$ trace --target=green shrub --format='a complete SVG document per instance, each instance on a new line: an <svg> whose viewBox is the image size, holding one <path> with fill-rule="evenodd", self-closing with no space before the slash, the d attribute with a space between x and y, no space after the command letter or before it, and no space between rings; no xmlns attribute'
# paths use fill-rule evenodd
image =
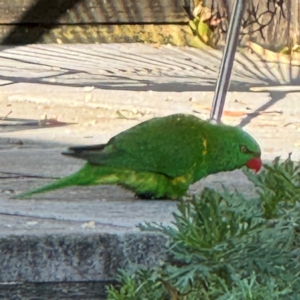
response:
<svg viewBox="0 0 300 300"><path fill-rule="evenodd" d="M194 196L191 201L183 201L178 204L178 212L174 214L174 222L169 226L148 223L138 226L143 230L161 233L168 237L168 249L169 259L159 266L152 269L147 269L142 266L134 270L130 265L126 271L121 270L118 279L119 285L107 287L108 300L153 300L176 299L197 300L201 299L234 300L300 299L300 253L299 249L300 195L300 164L292 161L290 157L282 163L277 157L271 165L264 165L264 170L257 175L245 170L244 171L248 178L255 185L258 196L252 199L247 199L237 191L231 193L224 187L222 193L207 188L199 196Z"/></svg>

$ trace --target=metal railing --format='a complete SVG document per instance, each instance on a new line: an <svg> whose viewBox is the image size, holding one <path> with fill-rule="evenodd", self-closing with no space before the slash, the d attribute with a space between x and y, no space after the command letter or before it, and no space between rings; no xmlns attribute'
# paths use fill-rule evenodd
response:
<svg viewBox="0 0 300 300"><path fill-rule="evenodd" d="M239 33L241 25L242 17L244 9L244 0L235 0L234 8L232 13L225 47L223 56L220 67L219 76L217 81L216 88L211 111L210 120L220 123L222 115L228 89L235 55L238 43L239 37Z"/></svg>

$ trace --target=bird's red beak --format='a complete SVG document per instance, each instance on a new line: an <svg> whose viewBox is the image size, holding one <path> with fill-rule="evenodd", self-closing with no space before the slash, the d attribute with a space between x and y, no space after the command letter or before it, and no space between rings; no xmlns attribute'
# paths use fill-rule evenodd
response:
<svg viewBox="0 0 300 300"><path fill-rule="evenodd" d="M255 172L256 174L259 171L262 166L262 162L261 159L256 157L257 158L253 158L249 160L246 164L246 165L249 169L253 169Z"/></svg>

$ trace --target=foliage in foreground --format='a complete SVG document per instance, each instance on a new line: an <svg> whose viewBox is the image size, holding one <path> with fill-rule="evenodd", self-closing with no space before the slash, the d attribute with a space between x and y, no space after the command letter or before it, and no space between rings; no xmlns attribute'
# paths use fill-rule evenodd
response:
<svg viewBox="0 0 300 300"><path fill-rule="evenodd" d="M237 191L230 193L226 188L220 193L207 188L201 195L194 197L191 201L181 202L177 205L179 212L174 215L175 220L171 227L157 224L147 224L139 226L143 230L162 233L168 237L167 253L169 258L165 263L152 269L141 267L134 270L128 265L128 269L120 271L118 279L119 287L108 286L107 290L108 300L153 300L176 299L195 300L204 299L233 300L300 299L300 260L299 236L300 206L299 202L300 192L300 164L292 161L290 157L285 161L281 163L277 157L271 165L264 165L264 170L257 175L245 170L246 176L254 183L258 196L252 199L247 199Z"/></svg>

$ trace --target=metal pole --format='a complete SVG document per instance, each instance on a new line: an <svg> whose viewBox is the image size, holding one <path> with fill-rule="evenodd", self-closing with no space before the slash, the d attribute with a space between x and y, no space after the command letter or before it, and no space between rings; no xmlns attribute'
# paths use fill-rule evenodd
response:
<svg viewBox="0 0 300 300"><path fill-rule="evenodd" d="M242 18L243 13L244 9L244 0L235 0L233 11L230 18L230 22L226 40L226 43L222 60L219 71L219 75L215 91L210 117L210 119L220 123L223 111L226 96L229 84L234 60L237 47Z"/></svg>

